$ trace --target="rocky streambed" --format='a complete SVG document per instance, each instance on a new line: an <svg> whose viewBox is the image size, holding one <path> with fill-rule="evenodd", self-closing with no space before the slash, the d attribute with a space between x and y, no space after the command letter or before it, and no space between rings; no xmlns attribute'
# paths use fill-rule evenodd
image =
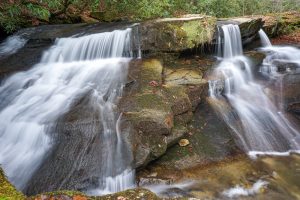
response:
<svg viewBox="0 0 300 200"><path fill-rule="evenodd" d="M135 30L140 38L140 44L133 44L136 52L140 45L144 58L132 60L129 65L128 79L116 111L122 113L120 126L128 141L133 157L132 167L136 169L138 186L150 189L165 197L180 198L195 197L193 198L222 199L237 197L247 199L299 199L299 156L295 154L285 157L264 157L252 160L245 156L225 122L217 115L212 106L215 102L208 98L208 83L210 72L219 62L213 54L218 38L216 24L236 24L240 26L244 46L256 43L258 30L263 27L266 20L260 16L218 20L209 16L192 15L181 18L155 20L141 23ZM137 189L102 197L88 197L81 193L71 192L45 193L60 190L82 190L88 184L96 182L97 176L94 166L99 164L95 154L98 150L107 151L98 145L96 134L104 128L99 125L99 120L85 98L77 100L70 111L62 116L54 126L55 145L52 152L46 156L42 165L30 181L25 193L33 199L160 199L149 190ZM21 30L20 34L26 39L26 43L14 54L0 57L0 74L1 80L14 73L28 69L39 61L43 51L51 46L56 38L110 31L132 27L132 24L121 23L119 24L88 24L43 26L36 28ZM282 72L287 73L285 77L287 88L285 95L286 109L299 118L299 98L297 84L300 79L297 73L286 72L284 63ZM1 173L0 197L11 199L20 199L27 198L12 187ZM258 69L266 55L257 51L244 52ZM81 165L74 167L74 156L79 152L81 156ZM276 93L276 89L270 85L265 88L270 94ZM229 188L239 188L240 193L230 193ZM275 31L269 20L265 29ZM62 179L68 174L69 180L62 185ZM291 24L296 27L300 24L294 19ZM154 185L163 188L167 185L167 189L157 190ZM87 151L82 151L82 146L88 146ZM226 104L222 105L218 101L218 105L231 108Z"/></svg>

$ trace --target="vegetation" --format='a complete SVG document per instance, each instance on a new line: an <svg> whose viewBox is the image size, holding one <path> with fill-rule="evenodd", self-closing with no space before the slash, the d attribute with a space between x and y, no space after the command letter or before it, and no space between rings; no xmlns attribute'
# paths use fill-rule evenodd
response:
<svg viewBox="0 0 300 200"><path fill-rule="evenodd" d="M25 199L25 197L21 192L17 191L11 183L10 184L0 166L0 200L20 200Z"/></svg>
<svg viewBox="0 0 300 200"><path fill-rule="evenodd" d="M0 3L0 25L8 32L12 32L22 27L33 25L37 25L41 23L49 23L66 22L71 23L80 21L80 14L89 15L90 12L99 11L105 14L105 19L112 20L118 19L141 20L162 17L178 16L183 14L192 13L200 13L220 17L226 17L281 12L300 9L300 0L2 0Z"/></svg>

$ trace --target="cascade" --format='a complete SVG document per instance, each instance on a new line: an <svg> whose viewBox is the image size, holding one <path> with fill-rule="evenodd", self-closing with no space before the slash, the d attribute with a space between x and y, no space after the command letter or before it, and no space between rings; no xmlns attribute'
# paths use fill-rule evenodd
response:
<svg viewBox="0 0 300 200"><path fill-rule="evenodd" d="M102 162L102 171L96 193L108 193L120 191L134 186L134 170L130 169L131 160L127 160L131 155L123 155L128 153L126 141L122 137L120 126L121 117L116 114L116 105L122 93L122 89L126 81L128 64L132 57L132 28L124 30L88 35L77 38L63 38L57 39L54 45L44 53L41 62L28 71L16 73L5 80L0 87L0 163L7 175L9 180L19 189L23 189L42 163L44 158L51 149L55 141L51 138L52 127L59 118L70 110L73 102L77 99L88 96L90 102L97 110L104 131L98 135L102 139L100 145L108 151L99 152Z"/></svg>
<svg viewBox="0 0 300 200"><path fill-rule="evenodd" d="M268 46L272 46L271 42L268 37L266 33L261 29L260 29L258 33L259 33L260 38L262 45L262 46L267 47Z"/></svg>
<svg viewBox="0 0 300 200"><path fill-rule="evenodd" d="M223 106L214 106L218 113L222 116L224 120L233 131L241 146L246 152L255 151L277 151L281 152L300 149L300 134L283 114L279 110L266 94L262 85L254 79L250 61L242 53L241 37L239 27L234 25L225 25L221 27L224 36L222 49L224 58L215 70L214 73L218 80L211 80L209 84L210 88L209 90L210 96L215 102L222 101L228 101L235 114L233 115ZM220 85L223 81L224 90Z"/></svg>

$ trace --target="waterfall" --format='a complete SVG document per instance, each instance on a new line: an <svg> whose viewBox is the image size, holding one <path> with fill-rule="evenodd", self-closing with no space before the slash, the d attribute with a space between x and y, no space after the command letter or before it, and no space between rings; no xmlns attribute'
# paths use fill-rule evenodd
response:
<svg viewBox="0 0 300 200"><path fill-rule="evenodd" d="M215 106L217 110L223 118L230 128L231 127L242 147L246 152L253 151L277 151L300 150L300 134L277 108L265 93L263 86L254 79L252 69L251 63L243 54L241 48L241 38L238 26L230 25L224 25L222 29L224 36L223 54L224 58L214 72L217 80L210 80L210 93L211 99L221 101L228 101L230 105L233 109L236 117L232 120L225 108L221 106ZM216 86L218 83L223 82L224 88L223 90Z"/></svg>
<svg viewBox="0 0 300 200"><path fill-rule="evenodd" d="M261 29L260 28L259 33L260 38L262 45L262 46L267 47L268 46L272 46L272 45L268 37L265 32Z"/></svg>
<svg viewBox="0 0 300 200"><path fill-rule="evenodd" d="M57 39L54 45L44 53L41 62L28 71L16 73L3 82L0 89L0 163L11 182L19 189L25 188L27 183L41 164L47 152L51 151L54 142L51 136L51 127L60 117L69 111L74 100L89 95L90 102L99 109L100 122L103 127L103 132L99 133L103 139L100 145L109 150L101 152L103 170L100 177L98 191L105 193L115 192L129 188L134 186L134 170L130 169L131 160L124 160L123 157L130 158L125 155L126 142L122 136L119 124L122 116L118 116L115 108L127 78L127 69L132 53L132 28L127 29L89 35L77 38L65 38Z"/></svg>
<svg viewBox="0 0 300 200"><path fill-rule="evenodd" d="M244 52L243 51L241 36L240 29L238 25L234 25L230 24L229 25L223 26L221 28L223 34L223 38L221 38L221 34L219 34L218 43L218 55L223 55L224 58L230 58L234 56L240 55ZM220 27L218 27L219 32L220 31ZM219 41L223 41L223 43L221 42ZM220 52L221 50L221 54Z"/></svg>

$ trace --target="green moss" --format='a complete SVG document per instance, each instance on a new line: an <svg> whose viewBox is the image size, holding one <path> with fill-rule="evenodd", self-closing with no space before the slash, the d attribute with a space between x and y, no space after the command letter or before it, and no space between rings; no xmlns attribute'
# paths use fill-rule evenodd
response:
<svg viewBox="0 0 300 200"><path fill-rule="evenodd" d="M203 44L209 42L213 39L213 37L215 26L215 20L214 22L213 18L207 18L207 20L203 21L190 21L184 22L182 28L184 31L186 35L186 43L188 48L193 48L200 44Z"/></svg>
<svg viewBox="0 0 300 200"><path fill-rule="evenodd" d="M43 195L52 196L64 195L72 197L73 196L79 195L81 196L85 196L85 194L81 192L77 191L61 190L60 191L56 191L43 193ZM39 196L38 194L37 196Z"/></svg>
<svg viewBox="0 0 300 200"><path fill-rule="evenodd" d="M143 94L138 94L135 98L137 105L140 109L156 109L162 111L168 112L170 111L170 107L168 103L169 102L165 102L163 97L162 96L158 94L149 93L145 93Z"/></svg>
<svg viewBox="0 0 300 200"><path fill-rule="evenodd" d="M90 199L97 200L115 200L119 198L117 197L123 197L129 200L139 200L143 199L152 200L159 200L160 198L150 191L145 189L139 188L136 189L128 190L114 194L110 195L108 195L100 197L94 197Z"/></svg>
<svg viewBox="0 0 300 200"><path fill-rule="evenodd" d="M151 86L150 83L152 81L156 82L158 85L159 87L163 81L161 80L163 68L159 60L154 59L150 59L143 62L140 76L139 81L141 85L141 89L143 92L152 91L156 87Z"/></svg>
<svg viewBox="0 0 300 200"><path fill-rule="evenodd" d="M20 200L25 199L25 197L22 193L17 190L16 189L7 179L4 173L0 167L0 200Z"/></svg>
<svg viewBox="0 0 300 200"><path fill-rule="evenodd" d="M287 34L290 33L298 28L300 28L300 16L299 12L284 12L286 13L282 13L270 14L265 17L265 24L266 24L264 28L265 32L271 37L275 37L283 34Z"/></svg>

